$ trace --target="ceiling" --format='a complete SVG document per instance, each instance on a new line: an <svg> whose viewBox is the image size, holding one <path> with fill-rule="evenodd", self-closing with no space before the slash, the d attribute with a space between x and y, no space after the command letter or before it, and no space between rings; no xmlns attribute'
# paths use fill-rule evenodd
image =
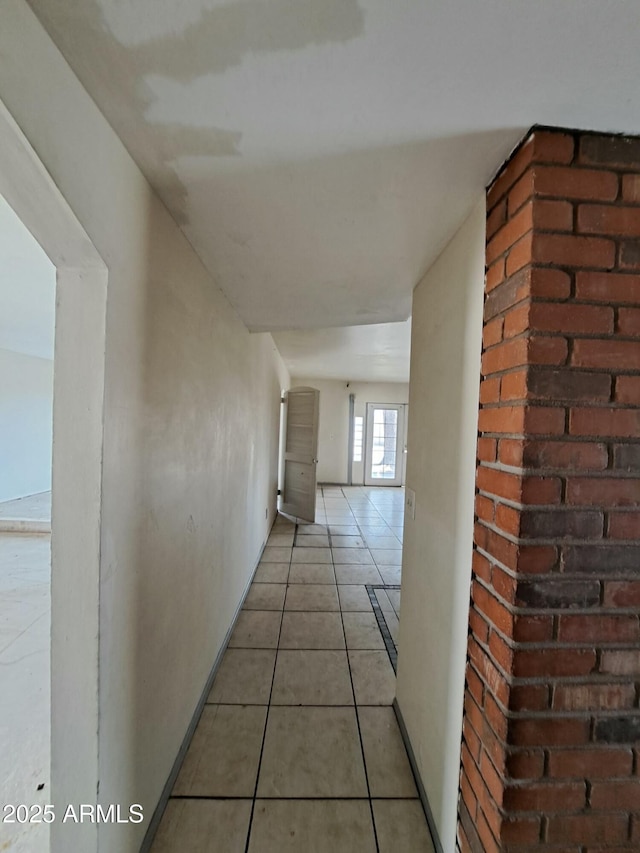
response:
<svg viewBox="0 0 640 853"><path fill-rule="evenodd" d="M640 3L629 0L447 0L55 0L28 0L37 15L182 228L250 330L315 329L406 320L410 312L412 289L468 214L489 179L526 130L534 123L640 133Z"/></svg>
<svg viewBox="0 0 640 853"><path fill-rule="evenodd" d="M56 271L54 266L4 198L0 195L0 348L44 359L53 359L56 285Z"/></svg>

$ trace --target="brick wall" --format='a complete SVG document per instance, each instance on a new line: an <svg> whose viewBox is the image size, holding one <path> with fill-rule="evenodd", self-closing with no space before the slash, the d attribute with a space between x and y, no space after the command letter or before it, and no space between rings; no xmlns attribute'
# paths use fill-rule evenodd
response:
<svg viewBox="0 0 640 853"><path fill-rule="evenodd" d="M640 317L640 139L534 129L488 189L486 293L479 425L475 538L461 775L458 842L460 851L516 853L598 853L640 850Z"/></svg>

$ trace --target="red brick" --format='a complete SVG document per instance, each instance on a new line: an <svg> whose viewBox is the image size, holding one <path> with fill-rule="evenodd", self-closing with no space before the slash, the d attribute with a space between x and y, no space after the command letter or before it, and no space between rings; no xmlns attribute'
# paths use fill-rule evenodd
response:
<svg viewBox="0 0 640 853"><path fill-rule="evenodd" d="M633 303L640 304L640 276L616 273L588 272L577 271L576 276L576 298L580 299L612 303Z"/></svg>
<svg viewBox="0 0 640 853"><path fill-rule="evenodd" d="M507 203L505 198L491 211L487 217L486 230L486 236L488 242L507 220Z"/></svg>
<svg viewBox="0 0 640 853"><path fill-rule="evenodd" d="M512 735L511 743L515 746L538 746L579 745L588 742L590 731L590 724L588 719L561 718L557 716L547 718L535 719L518 719L511 722L510 728Z"/></svg>
<svg viewBox="0 0 640 853"><path fill-rule="evenodd" d="M598 616L594 614L584 615L563 615L558 618L558 638L559 642L601 643L616 642L634 642L640 639L640 628L637 615L613 616Z"/></svg>
<svg viewBox="0 0 640 853"><path fill-rule="evenodd" d="M552 678L556 677L589 675L593 670L596 663L596 652L590 649L560 649L553 648L538 650L516 650L514 657L514 676L523 678L540 677Z"/></svg>
<svg viewBox="0 0 640 853"><path fill-rule="evenodd" d="M486 253L486 262L488 266L533 228L533 206L529 204L524 207L504 224L490 241L487 246Z"/></svg>
<svg viewBox="0 0 640 853"><path fill-rule="evenodd" d="M640 236L640 210L632 208L606 205L581 205L578 207L577 222L579 231L585 233L626 236Z"/></svg>
<svg viewBox="0 0 640 853"><path fill-rule="evenodd" d="M640 512L614 512L609 515L608 536L613 539L640 539Z"/></svg>
<svg viewBox="0 0 640 853"><path fill-rule="evenodd" d="M490 693L486 693L484 710L486 719L495 735L503 742L506 740L508 723L504 712L494 699Z"/></svg>
<svg viewBox="0 0 640 853"><path fill-rule="evenodd" d="M500 398L500 385L501 381L499 377L493 378L486 378L481 381L479 393L479 400L481 404L492 403L498 402Z"/></svg>
<svg viewBox="0 0 640 853"><path fill-rule="evenodd" d="M504 789L504 782L503 778L496 770L487 753L482 751L479 767L484 780L491 795L497 805L502 805Z"/></svg>
<svg viewBox="0 0 640 853"><path fill-rule="evenodd" d="M623 676L640 676L640 649L630 649L628 650L619 650L603 651L600 666L600 671L607 674Z"/></svg>
<svg viewBox="0 0 640 853"><path fill-rule="evenodd" d="M593 809L609 809L617 811L626 810L640 810L640 779L625 781L619 781L593 782L589 801Z"/></svg>
<svg viewBox="0 0 640 853"><path fill-rule="evenodd" d="M497 440L492 438L479 437L477 445L477 453L479 461L492 462L496 460Z"/></svg>
<svg viewBox="0 0 640 853"><path fill-rule="evenodd" d="M570 435L591 436L624 437L637 437L640 431L640 411L628 409L596 408L584 408L570 409L569 430Z"/></svg>
<svg viewBox="0 0 640 853"><path fill-rule="evenodd" d="M528 358L530 363L534 365L561 365L565 363L568 352L568 345L566 340L561 337L546 337L535 335L529 338L528 353Z"/></svg>
<svg viewBox="0 0 640 853"><path fill-rule="evenodd" d="M552 570L556 565L558 561L558 553L556 548L552 546L525 545L521 545L519 551L518 572L526 574L543 574Z"/></svg>
<svg viewBox="0 0 640 853"><path fill-rule="evenodd" d="M575 339L571 362L574 366L614 370L615 369L640 370L640 342L617 340L597 340Z"/></svg>
<svg viewBox="0 0 640 853"><path fill-rule="evenodd" d="M491 575L491 565L487 558L478 552L474 550L472 560L472 570L475 575L489 584Z"/></svg>
<svg viewBox="0 0 640 853"><path fill-rule="evenodd" d="M606 445L602 443L590 442L552 441L533 441L525 443L523 451L523 463L525 467L570 469L589 470L604 470L608 464L608 454Z"/></svg>
<svg viewBox="0 0 640 853"><path fill-rule="evenodd" d="M513 639L517 642L544 642L551 640L553 631L553 617L544 615L528 616L517 615L515 619L514 624Z"/></svg>
<svg viewBox="0 0 640 853"><path fill-rule="evenodd" d="M498 504L495 515L495 522L498 527L504 531L514 536L518 536L520 528L520 512L503 504Z"/></svg>
<svg viewBox="0 0 640 853"><path fill-rule="evenodd" d="M540 831L541 817L520 817L505 817L501 829L501 839L504 843L511 844L519 844L534 843L538 841L540 836Z"/></svg>
<svg viewBox="0 0 640 853"><path fill-rule="evenodd" d="M482 375L484 376L510 369L526 363L527 359L527 341L524 339L517 339L504 342L492 348L484 353L482 357Z"/></svg>
<svg viewBox="0 0 640 853"><path fill-rule="evenodd" d="M618 316L618 331L621 335L640 337L640 308L628 308L624 307L619 309ZM640 217L640 208L638 212Z"/></svg>
<svg viewBox="0 0 640 853"><path fill-rule="evenodd" d="M565 430L565 412L564 408L536 406L531 406L525 409L524 418L524 432L532 436L537 435L562 435Z"/></svg>
<svg viewBox="0 0 640 853"><path fill-rule="evenodd" d="M506 275L509 277L524 267L532 262L533 233L529 232L510 248L506 261Z"/></svg>
<svg viewBox="0 0 640 853"><path fill-rule="evenodd" d="M625 841L627 837L628 818L621 814L585 814L554 816L549 818L547 833L547 840L552 843L563 842L573 842L585 845L597 843L612 843Z"/></svg>
<svg viewBox="0 0 640 853"><path fill-rule="evenodd" d="M494 659L505 671L510 672L513 664L513 651L509 645L495 631L491 631L489 638L489 650Z"/></svg>
<svg viewBox="0 0 640 853"><path fill-rule="evenodd" d="M635 203L640 203L640 175L636 174L628 174L623 176L622 187L622 196L624 201Z"/></svg>
<svg viewBox="0 0 640 853"><path fill-rule="evenodd" d="M551 782L547 783L529 784L525 786L510 787L505 791L504 802L505 808L516 811L556 811L560 802L563 810L578 810L586 805L586 788L584 782L577 782L563 783Z"/></svg>
<svg viewBox="0 0 640 853"><path fill-rule="evenodd" d="M544 231L572 231L573 227L573 206L570 202L550 200L535 199L533 203L533 225L536 229Z"/></svg>
<svg viewBox="0 0 640 853"><path fill-rule="evenodd" d="M613 332L613 310L607 307L584 305L538 302L531 304L530 315L530 326L532 330L547 332L559 332L565 334L577 333L582 334L608 334Z"/></svg>
<svg viewBox="0 0 640 853"><path fill-rule="evenodd" d="M529 314L530 304L526 302L518 305L507 313L504 318L504 338L506 339L514 337L526 331L529 327Z"/></svg>
<svg viewBox="0 0 640 853"><path fill-rule="evenodd" d="M502 378L500 390L500 397L502 401L523 400L527 397L527 370L521 370L505 374Z"/></svg>
<svg viewBox="0 0 640 853"><path fill-rule="evenodd" d="M603 201L612 201L616 199L618 192L618 179L616 174L600 170L580 169L565 167L553 167L535 166L534 171L534 183L536 195L567 199Z"/></svg>
<svg viewBox="0 0 640 853"><path fill-rule="evenodd" d="M519 685L511 688L510 695L510 710L518 712L525 711L537 711L549 709L549 689L544 685Z"/></svg>
<svg viewBox="0 0 640 853"><path fill-rule="evenodd" d="M593 237L560 235L534 232L533 243L531 257L533 263L550 264L558 266L583 267L611 269L615 266L615 243L611 240ZM507 261L507 271L509 266L509 261Z"/></svg>
<svg viewBox="0 0 640 853"><path fill-rule="evenodd" d="M482 432L509 434L517 434L522 433L525 420L525 408L521 406L502 406L498 408L484 408L479 411L478 425L479 431Z"/></svg>
<svg viewBox="0 0 640 853"><path fill-rule="evenodd" d="M536 129L533 135L533 161L537 163L548 163L567 164L572 161L574 153L574 142L573 137L565 133L554 131L546 131Z"/></svg>
<svg viewBox="0 0 640 853"><path fill-rule="evenodd" d="M534 189L534 174L533 169L529 169L518 179L509 193L508 198L508 214L512 215L533 195Z"/></svg>
<svg viewBox="0 0 640 853"><path fill-rule="evenodd" d="M485 276L485 289L488 294L491 291L503 282L506 276L506 259L501 257L487 269Z"/></svg>
<svg viewBox="0 0 640 853"><path fill-rule="evenodd" d="M574 777L592 779L625 776L630 775L633 765L633 756L630 749L615 748L611 749L589 748L580 750L553 750L549 752L548 770L549 775L553 777L567 778Z"/></svg>
<svg viewBox="0 0 640 853"><path fill-rule="evenodd" d="M620 376L616 378L615 393L615 400L620 403L640 406L640 376Z"/></svg>
<svg viewBox="0 0 640 853"><path fill-rule="evenodd" d="M560 503L561 497L562 482L559 478L549 477L544 477L526 476L522 482L522 493L521 497L522 503L529 505L555 505Z"/></svg>
<svg viewBox="0 0 640 853"><path fill-rule="evenodd" d="M532 298L568 299L571 293L571 280L569 275L561 270L535 267L531 269L530 284L530 294Z"/></svg>
<svg viewBox="0 0 640 853"><path fill-rule="evenodd" d="M578 710L611 710L632 708L635 701L635 687L630 684L587 684L583 685L559 685L555 688L552 707L555 709L571 711Z"/></svg>
<svg viewBox="0 0 640 853"><path fill-rule="evenodd" d="M640 480L627 478L576 478L568 479L566 490L566 502L569 504L587 506L606 506L610 507L627 506L634 506L640 504Z"/></svg>
<svg viewBox="0 0 640 853"><path fill-rule="evenodd" d="M520 146L507 163L496 177L487 192L487 209L491 211L496 204L508 191L523 172L530 165L533 155L534 147L531 141Z"/></svg>
<svg viewBox="0 0 640 853"><path fill-rule="evenodd" d="M499 443L498 452L498 458L502 464L514 467L521 467L522 463L523 441L515 439L501 439Z"/></svg>
<svg viewBox="0 0 640 853"><path fill-rule="evenodd" d="M596 165L640 169L640 141L638 137L632 137L616 135L596 134L585 134L580 137L579 147L578 162Z"/></svg>
<svg viewBox="0 0 640 853"><path fill-rule="evenodd" d="M480 495L476 495L475 508L476 516L481 519L488 522L493 522L495 513L495 506L493 501Z"/></svg>
<svg viewBox="0 0 640 853"><path fill-rule="evenodd" d="M509 635L512 631L513 617L512 613L483 587L474 581L472 588L472 599L478 609L485 614L488 620L504 633Z"/></svg>
<svg viewBox="0 0 640 853"><path fill-rule="evenodd" d="M481 614L474 608L472 608L469 613L469 629L480 642L487 642L489 634L489 626Z"/></svg>
<svg viewBox="0 0 640 853"><path fill-rule="evenodd" d="M484 306L484 318L487 322L491 319L511 309L530 295L531 267L519 271L486 295Z"/></svg>
<svg viewBox="0 0 640 853"><path fill-rule="evenodd" d="M516 780L535 779L541 777L544 772L544 752L541 750L519 750L508 755L507 760L507 771L509 776Z"/></svg>
<svg viewBox="0 0 640 853"><path fill-rule="evenodd" d="M521 477L517 475L495 469L491 469L483 466L477 469L476 485L479 490L493 494L503 498L515 501L520 499L521 493Z"/></svg>
<svg viewBox="0 0 640 853"><path fill-rule="evenodd" d="M603 602L604 606L611 606L631 608L640 608L640 580L636 581L620 581L606 582L604 585L604 591ZM640 531L635 531L640 535Z"/></svg>
<svg viewBox="0 0 640 853"><path fill-rule="evenodd" d="M611 377L606 374L582 371L574 369L541 367L536 367L531 369L528 375L528 395L531 400L556 401L565 400L569 402L575 401L596 402L606 402L610 401L612 382Z"/></svg>
<svg viewBox="0 0 640 853"><path fill-rule="evenodd" d="M492 587L496 594L512 605L515 600L515 595L517 583L515 577L511 574L505 571L497 565L492 567L491 583Z"/></svg>
<svg viewBox="0 0 640 853"><path fill-rule="evenodd" d="M502 334L504 322L504 318L498 317L493 320L485 324L483 330L483 347L488 348L498 343L502 340Z"/></svg>
<svg viewBox="0 0 640 853"><path fill-rule="evenodd" d="M483 846L483 853L501 853L500 848L490 828L483 811L479 809L477 820L477 831Z"/></svg>

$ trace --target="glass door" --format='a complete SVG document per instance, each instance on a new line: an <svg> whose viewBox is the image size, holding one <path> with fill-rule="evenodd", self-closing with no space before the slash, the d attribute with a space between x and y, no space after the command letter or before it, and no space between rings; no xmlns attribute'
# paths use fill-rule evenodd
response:
<svg viewBox="0 0 640 853"><path fill-rule="evenodd" d="M367 403L367 426L364 485L379 485L400 486L402 482L404 427L403 419L404 405L387 405Z"/></svg>

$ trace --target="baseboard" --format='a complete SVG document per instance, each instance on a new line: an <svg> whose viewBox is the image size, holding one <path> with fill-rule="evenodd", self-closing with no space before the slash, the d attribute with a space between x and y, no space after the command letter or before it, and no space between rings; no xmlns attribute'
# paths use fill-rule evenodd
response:
<svg viewBox="0 0 640 853"><path fill-rule="evenodd" d="M421 802L423 807L433 843L436 853L444 853L425 789L421 779L413 750L403 718L402 714L396 699L393 702L393 707L400 730L403 741L407 752Z"/></svg>
<svg viewBox="0 0 640 853"><path fill-rule="evenodd" d="M220 649L216 657L196 707L169 775L148 826L140 848L139 853L149 853L178 775L203 711L214 680L233 631L256 572L266 543L263 545L255 565Z"/></svg>

